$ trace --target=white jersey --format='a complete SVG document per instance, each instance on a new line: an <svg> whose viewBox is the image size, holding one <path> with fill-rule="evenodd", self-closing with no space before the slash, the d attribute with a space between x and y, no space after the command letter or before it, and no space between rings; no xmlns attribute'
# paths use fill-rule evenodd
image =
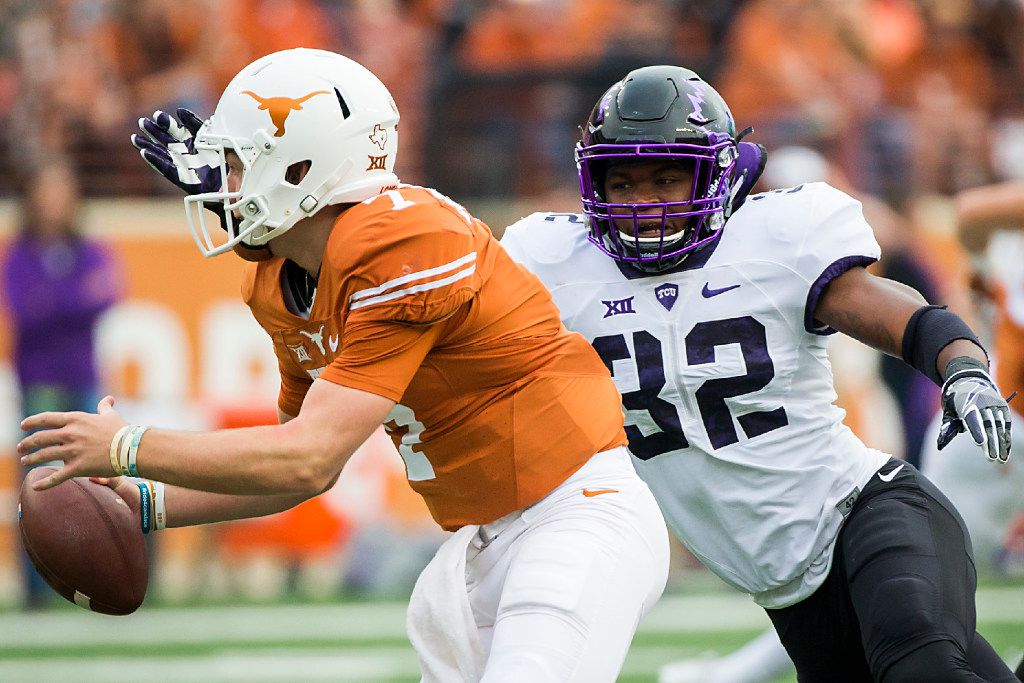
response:
<svg viewBox="0 0 1024 683"><path fill-rule="evenodd" d="M607 365L622 395L629 446L637 469L655 494L671 529L708 568L767 608L785 607L809 596L827 577L838 530L863 486L890 456L867 448L843 423L844 411L837 407L826 347L829 332L812 318L819 297L830 281L847 270L876 261L881 252L857 200L823 183L751 196L729 220L719 239L667 273L650 276L614 261L588 241L585 217L574 214L535 213L508 228L501 242L512 257L537 275L552 293L566 327L587 337Z"/></svg>

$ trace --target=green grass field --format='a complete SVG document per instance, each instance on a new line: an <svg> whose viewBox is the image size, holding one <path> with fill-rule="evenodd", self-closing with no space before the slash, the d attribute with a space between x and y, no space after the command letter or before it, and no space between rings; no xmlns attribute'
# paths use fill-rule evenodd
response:
<svg viewBox="0 0 1024 683"><path fill-rule="evenodd" d="M0 613L0 682L102 682L107 683L147 681L155 683L306 681L418 681L416 659L404 635L405 602L347 602L337 603L162 608L147 606L131 617L104 617L69 606L34 614ZM704 594L666 595L642 624L619 680L636 683L654 681L658 667L671 660L710 652L725 653L738 647L769 624L765 614L744 596L722 591ZM1024 584L988 586L978 591L979 628L1004 658L1019 658L1024 642Z"/></svg>

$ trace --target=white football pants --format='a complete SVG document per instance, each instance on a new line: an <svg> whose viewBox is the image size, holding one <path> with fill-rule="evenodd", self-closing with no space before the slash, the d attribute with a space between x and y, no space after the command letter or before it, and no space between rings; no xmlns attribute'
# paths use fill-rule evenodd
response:
<svg viewBox="0 0 1024 683"><path fill-rule="evenodd" d="M550 683L615 681L639 621L659 599L666 583L669 559L668 535L660 510L646 484L636 474L625 448L618 448L595 455L585 466L538 503L481 527L470 541L466 559L466 586L486 663L482 680L486 683Z"/></svg>

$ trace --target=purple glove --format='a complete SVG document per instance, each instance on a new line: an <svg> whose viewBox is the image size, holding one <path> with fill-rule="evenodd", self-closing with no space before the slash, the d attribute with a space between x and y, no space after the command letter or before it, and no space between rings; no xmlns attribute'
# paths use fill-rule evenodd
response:
<svg viewBox="0 0 1024 683"><path fill-rule="evenodd" d="M188 195L220 191L222 187L220 160L216 154L194 149L194 137L204 122L192 112L182 107L176 110L177 118L158 110L151 117L138 119L143 134L133 134L130 139L145 161L160 174Z"/></svg>
<svg viewBox="0 0 1024 683"><path fill-rule="evenodd" d="M194 138L204 122L192 112L180 107L176 112L177 118L158 110L150 118L140 118L139 125L143 134L133 134L130 139L145 161L160 174L188 195L222 191L222 181L219 154L195 149ZM248 261L262 261L273 257L268 245L256 247L238 243L234 248L236 254ZM203 207L218 215L222 229L226 229L226 222L223 208L220 202L204 202Z"/></svg>

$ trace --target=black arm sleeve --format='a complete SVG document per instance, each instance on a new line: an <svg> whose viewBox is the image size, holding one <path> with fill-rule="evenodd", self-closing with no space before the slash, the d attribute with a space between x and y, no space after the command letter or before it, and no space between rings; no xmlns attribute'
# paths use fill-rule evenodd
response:
<svg viewBox="0 0 1024 683"><path fill-rule="evenodd" d="M902 346L902 357L904 361L927 376L938 385L942 386L943 380L937 368L937 358L942 349L950 343L959 339L969 340L984 350L983 346L969 326L956 314L947 310L945 306L928 305L918 309L911 317L904 331Z"/></svg>

